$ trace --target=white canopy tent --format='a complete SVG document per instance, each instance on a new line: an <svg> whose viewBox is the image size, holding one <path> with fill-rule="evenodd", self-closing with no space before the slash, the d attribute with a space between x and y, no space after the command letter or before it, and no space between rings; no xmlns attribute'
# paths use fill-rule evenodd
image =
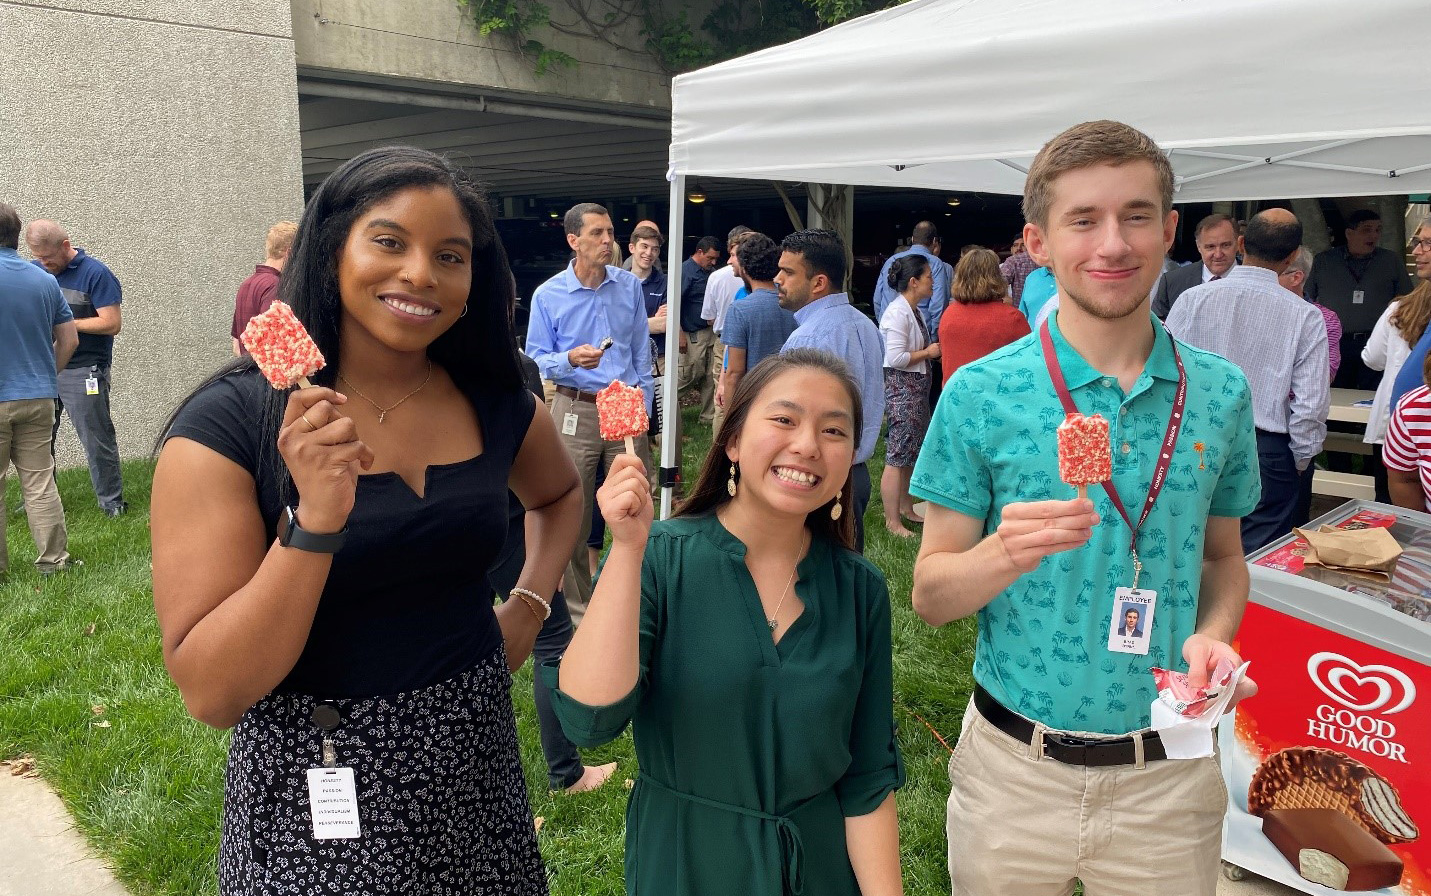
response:
<svg viewBox="0 0 1431 896"><path fill-rule="evenodd" d="M1028 165L1044 141L1076 122L1102 118L1121 120L1148 133L1169 153L1177 178L1176 202L1431 192L1431 69L1425 47L1424 0L914 0L901 6L841 24L809 37L677 77L673 83L670 271L680 276L686 178L700 176L1021 194ZM674 466L676 445L663 438L662 467ZM674 378L666 378L663 406L676 408ZM677 357L674 327L667 335L667 357ZM662 516L669 515L670 489L663 490Z"/></svg>

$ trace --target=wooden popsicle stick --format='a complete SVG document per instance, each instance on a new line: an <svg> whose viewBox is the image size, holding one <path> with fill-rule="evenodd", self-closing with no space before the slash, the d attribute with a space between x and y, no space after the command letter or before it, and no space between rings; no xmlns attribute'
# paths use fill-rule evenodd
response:
<svg viewBox="0 0 1431 896"><path fill-rule="evenodd" d="M1082 500L1087 498L1087 486L1084 484L1080 484L1076 486L1076 499Z"/></svg>
<svg viewBox="0 0 1431 896"><path fill-rule="evenodd" d="M636 453L634 449L633 437L628 435L629 436L624 437L625 452L629 455L635 455Z"/></svg>
<svg viewBox="0 0 1431 896"><path fill-rule="evenodd" d="M298 379L298 385L303 388L311 388L313 384L312 385L311 381L305 376Z"/></svg>

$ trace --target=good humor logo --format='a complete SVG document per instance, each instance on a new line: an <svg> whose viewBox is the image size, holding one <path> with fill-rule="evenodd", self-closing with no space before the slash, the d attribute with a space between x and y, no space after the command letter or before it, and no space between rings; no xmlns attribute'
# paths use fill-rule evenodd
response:
<svg viewBox="0 0 1431 896"><path fill-rule="evenodd" d="M1404 672L1383 664L1362 665L1335 652L1320 652L1310 657L1307 666L1309 676L1318 689L1343 709L1326 703L1317 707L1314 719L1308 719L1308 736L1396 761L1406 762L1404 746L1395 741L1397 729L1393 723L1382 717L1397 714L1410 706L1416 698L1416 686Z"/></svg>

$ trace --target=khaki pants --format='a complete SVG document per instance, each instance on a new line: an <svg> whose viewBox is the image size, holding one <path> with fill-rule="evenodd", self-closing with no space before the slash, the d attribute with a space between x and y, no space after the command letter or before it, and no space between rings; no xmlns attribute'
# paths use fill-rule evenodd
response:
<svg viewBox="0 0 1431 896"><path fill-rule="evenodd" d="M725 345L717 339L715 346L712 364L711 379L713 390L719 386L724 367ZM724 407L720 405L714 405L711 422L712 426L712 437L718 434L724 418ZM726 401L729 401L730 396L726 396Z"/></svg>
<svg viewBox="0 0 1431 896"><path fill-rule="evenodd" d="M575 400L569 396L558 392L553 397L551 412L561 438L576 466L582 482L583 502L581 529L563 580L563 590L574 626L580 623L592 592L591 571L586 544L590 531L597 468L604 458L608 471L613 460L624 452L624 442L612 442L601 439L596 405L592 402ZM636 452L647 469L651 470L651 458L647 436L634 439ZM574 434L566 434L564 422L568 413L576 415L576 429Z"/></svg>
<svg viewBox="0 0 1431 896"><path fill-rule="evenodd" d="M680 362L680 383L682 390L688 386L699 389L701 398L700 421L708 423L712 421L714 408L713 398L714 390L711 374L713 360L718 343L710 326L692 333L687 333L689 345Z"/></svg>
<svg viewBox="0 0 1431 896"><path fill-rule="evenodd" d="M69 560L67 549L67 531L63 507L54 477L53 436L56 403L53 398L0 401L0 573L8 567L8 549L4 536L6 509L4 499L5 481L9 464L13 463L17 472L31 535L39 552L34 565L42 571L54 570Z"/></svg>
<svg viewBox="0 0 1431 896"><path fill-rule="evenodd" d="M1141 770L1134 766L1084 767L1031 757L1032 745L1016 741L986 721L971 702L965 715L963 732L948 766L952 790L948 803L947 832L953 896L1068 896L1081 879L1086 896L1214 896L1220 867L1221 827L1229 799L1217 758L1149 761Z"/></svg>

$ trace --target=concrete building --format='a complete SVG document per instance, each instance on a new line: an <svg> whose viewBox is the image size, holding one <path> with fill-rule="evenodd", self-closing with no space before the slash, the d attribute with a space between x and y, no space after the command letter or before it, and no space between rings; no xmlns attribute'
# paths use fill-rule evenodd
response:
<svg viewBox="0 0 1431 896"><path fill-rule="evenodd" d="M74 243L109 264L124 286L124 324L115 346L113 412L124 456L147 454L162 421L181 395L221 362L229 351L228 323L235 286L261 257L263 236L273 221L301 213L302 197L293 33L288 5L267 0L232 0L226 3L155 0L138 5L107 0L42 0L38 3L0 3L0 46L5 46L5 90L0 92L0 198L16 205L25 219L51 217L67 227ZM72 428L64 426L60 448L62 465L84 464Z"/></svg>
<svg viewBox="0 0 1431 896"><path fill-rule="evenodd" d="M588 23L574 10L553 3L554 30L542 38L580 63L540 76L506 36L482 35L459 0L413 0L401 3L342 0L155 0L137 5L105 0L0 0L0 45L7 49L0 103L0 199L16 204L24 218L53 217L69 229L74 243L109 264L124 285L124 327L116 341L111 404L124 456L146 455L167 415L184 393L231 356L228 329L235 288L262 257L263 236L273 221L300 216L305 194L343 161L370 147L403 141L450 154L491 185L499 216L537 218L578 198L623 202L633 210L667 199L664 175L669 132L669 77L644 49L640 18ZM62 466L84 463L68 424L59 445Z"/></svg>

